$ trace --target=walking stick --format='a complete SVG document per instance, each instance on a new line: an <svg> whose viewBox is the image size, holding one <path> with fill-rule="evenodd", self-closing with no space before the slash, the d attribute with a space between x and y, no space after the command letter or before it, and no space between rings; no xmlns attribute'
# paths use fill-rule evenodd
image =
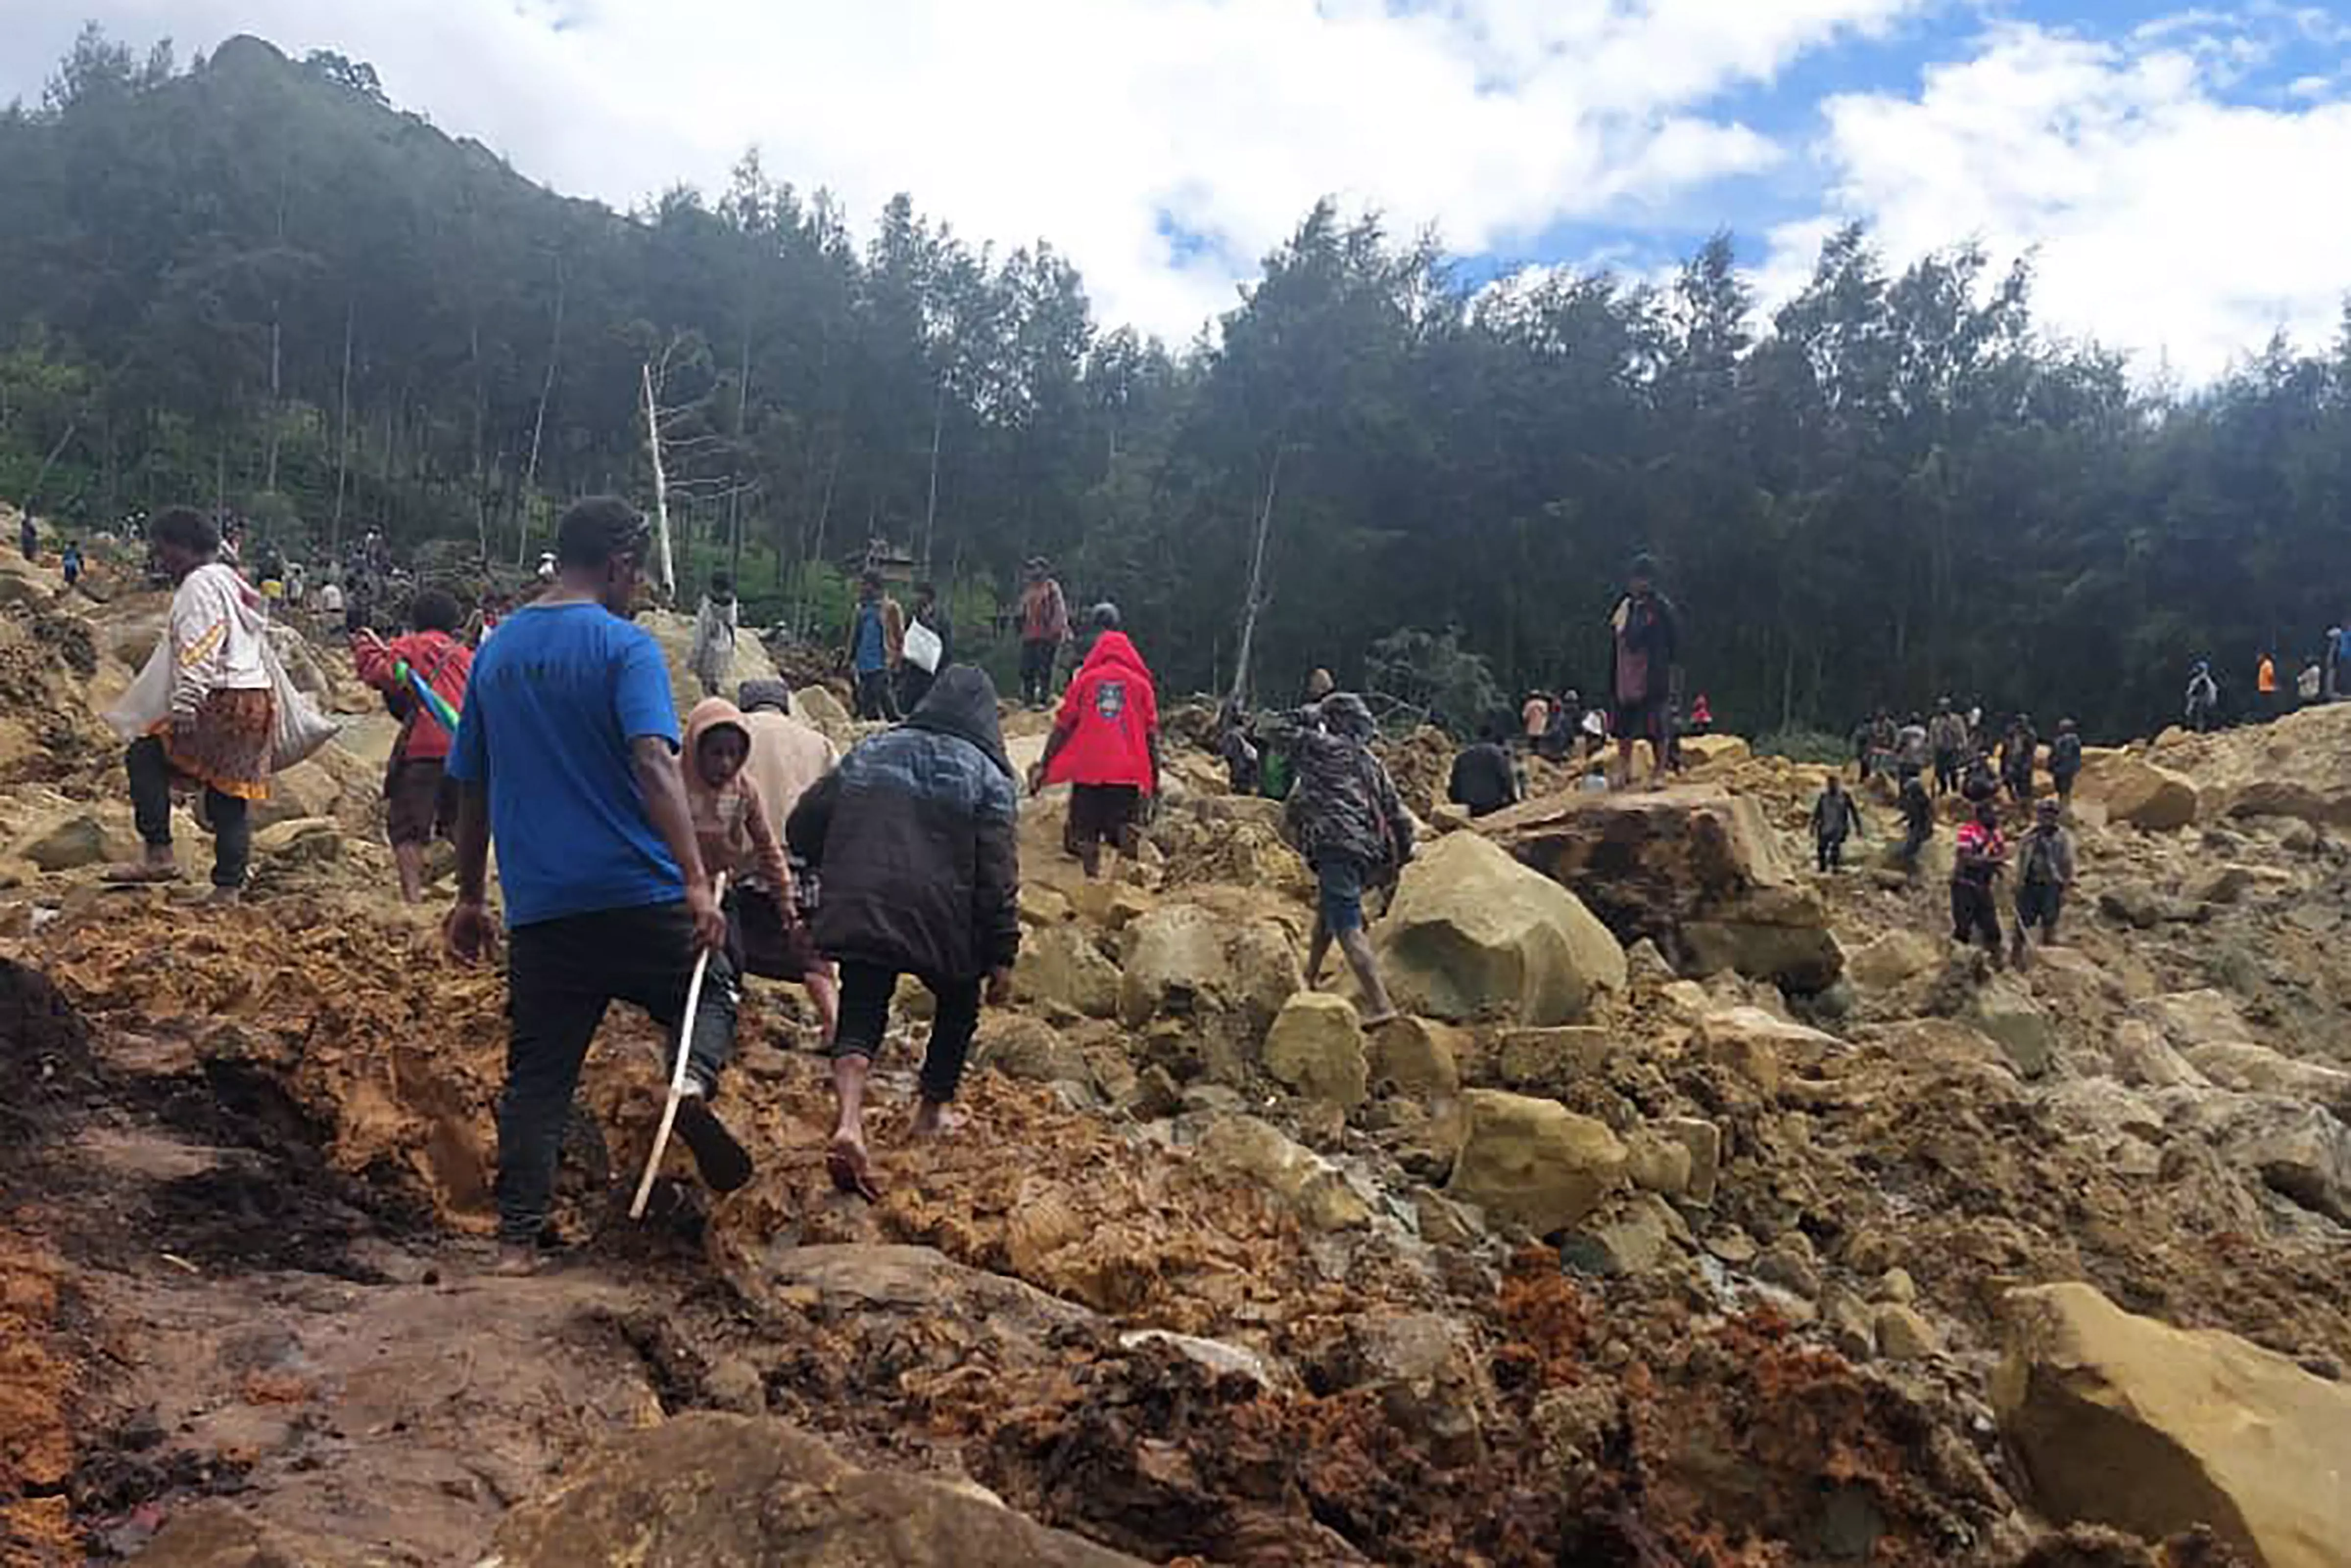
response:
<svg viewBox="0 0 2351 1568"><path fill-rule="evenodd" d="M642 1220L683 1100L689 1063L691 1037L711 953L706 948L698 955L690 979L667 1095L647 1164L628 1212L632 1220ZM723 904L727 874L720 873L714 883L714 896Z"/></svg>

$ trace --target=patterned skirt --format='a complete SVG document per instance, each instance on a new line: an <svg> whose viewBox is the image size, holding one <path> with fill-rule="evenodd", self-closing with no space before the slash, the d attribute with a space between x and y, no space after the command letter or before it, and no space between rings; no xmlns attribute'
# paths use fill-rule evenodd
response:
<svg viewBox="0 0 2351 1568"><path fill-rule="evenodd" d="M193 736L183 739L166 721L155 728L173 772L227 796L252 801L268 799L274 748L275 713L273 693L265 689L225 689L210 692L199 706Z"/></svg>

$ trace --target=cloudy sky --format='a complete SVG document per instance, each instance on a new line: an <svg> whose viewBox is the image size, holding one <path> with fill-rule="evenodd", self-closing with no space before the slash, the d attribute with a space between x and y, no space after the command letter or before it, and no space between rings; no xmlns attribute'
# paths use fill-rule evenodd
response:
<svg viewBox="0 0 2351 1568"><path fill-rule="evenodd" d="M2351 162L2351 0L2314 6L2262 0L2195 8L2143 0L0 0L0 97L32 97L85 17L137 44L169 35L185 54L249 30L294 53L328 47L375 64L394 100L494 147L533 178L626 206L680 179L715 188L752 144L776 177L832 189L862 222L901 188L968 238L1013 245L1044 235L1079 262L1102 319L1188 339L1321 193L1381 209L1401 231L1433 225L1476 277L1558 262L1653 273L1726 225L1769 297L1800 284L1822 234L1848 218L1869 222L1895 257L1974 238L2002 257L2038 246L2042 313L2053 329L2132 350L2144 375L2206 380L2283 327L2308 343L2329 338L2351 275L2351 214L2335 193Z"/></svg>

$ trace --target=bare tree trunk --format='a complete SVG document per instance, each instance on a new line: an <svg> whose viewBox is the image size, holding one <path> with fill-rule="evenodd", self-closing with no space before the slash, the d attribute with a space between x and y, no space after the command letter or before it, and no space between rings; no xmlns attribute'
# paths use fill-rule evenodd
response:
<svg viewBox="0 0 2351 1568"><path fill-rule="evenodd" d="M842 446L837 440L829 468L818 517L813 549L804 567L800 593L795 614L796 630L806 635L814 572L822 563L830 514L832 507Z"/></svg>
<svg viewBox="0 0 2351 1568"><path fill-rule="evenodd" d="M277 303L273 300L273 314L270 331L270 371L264 490L274 494L277 490L282 425L282 327Z"/></svg>
<svg viewBox="0 0 2351 1568"><path fill-rule="evenodd" d="M43 459L25 497L19 510L26 518L32 517L40 488L47 474L78 431L80 422L78 416L68 422L67 429Z"/></svg>
<svg viewBox="0 0 2351 1568"><path fill-rule="evenodd" d="M1267 489L1258 525L1233 681L1228 698L1236 706L1241 702L1248 682L1253 651L1254 633L1262 605L1263 571L1284 446L1277 444L1270 470Z"/></svg>
<svg viewBox="0 0 2351 1568"><path fill-rule="evenodd" d="M345 511L350 456L350 381L353 349L355 302L347 302L346 324L339 392L337 479L329 542L329 559L338 556Z"/></svg>
<svg viewBox="0 0 2351 1568"><path fill-rule="evenodd" d="M668 512L666 478L664 467L659 417L649 361L641 366L641 382L647 423L647 442L653 478L656 534L656 582L674 602L677 592Z"/></svg>
<svg viewBox="0 0 2351 1568"><path fill-rule="evenodd" d="M744 541L741 516L741 499L745 486L742 470L748 399L751 338L749 313L746 311L741 337L734 428L734 451L730 464L730 483L728 501L728 525L730 533L729 570L739 596L741 590L741 564Z"/></svg>
<svg viewBox="0 0 2351 1568"><path fill-rule="evenodd" d="M553 330L549 361L535 416L522 497L522 511L517 532L517 568L526 565L531 529L529 517L538 502L536 477L541 451L546 416L558 377L567 291L567 278L559 252L557 257L558 289L555 301Z"/></svg>
<svg viewBox="0 0 2351 1568"><path fill-rule="evenodd" d="M935 548L939 469L943 427L944 405L946 390L946 380L941 377L935 400L935 416L929 452L928 486L921 562L925 570L930 570Z"/></svg>

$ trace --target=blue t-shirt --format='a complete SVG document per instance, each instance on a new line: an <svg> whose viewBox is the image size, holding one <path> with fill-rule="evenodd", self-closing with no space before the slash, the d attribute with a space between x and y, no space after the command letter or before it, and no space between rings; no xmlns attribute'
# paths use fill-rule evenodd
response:
<svg viewBox="0 0 2351 1568"><path fill-rule="evenodd" d="M649 818L632 765L632 741L657 736L676 748L680 734L665 664L653 637L596 603L525 606L508 616L475 659L447 772L460 782L486 782L507 925L518 927L579 914L679 901L685 895L682 873Z"/></svg>
<svg viewBox="0 0 2351 1568"><path fill-rule="evenodd" d="M861 603L856 613L853 649L853 662L856 672L862 674L873 673L883 669L887 664L882 608L878 602Z"/></svg>

